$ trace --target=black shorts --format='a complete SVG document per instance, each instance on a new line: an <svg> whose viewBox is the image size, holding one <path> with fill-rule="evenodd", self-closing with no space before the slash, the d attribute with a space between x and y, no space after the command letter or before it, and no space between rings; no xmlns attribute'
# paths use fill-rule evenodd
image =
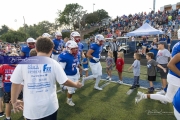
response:
<svg viewBox="0 0 180 120"><path fill-rule="evenodd" d="M166 74L161 68L157 68L159 69L161 79L167 79L168 69L167 64L159 64L166 69Z"/></svg>
<svg viewBox="0 0 180 120"><path fill-rule="evenodd" d="M11 99L11 92L4 92L4 103L9 103ZM18 99L21 100L23 99L23 93L22 91L19 95Z"/></svg>
<svg viewBox="0 0 180 120"><path fill-rule="evenodd" d="M156 81L156 76L148 76L148 81Z"/></svg>
<svg viewBox="0 0 180 120"><path fill-rule="evenodd" d="M38 119L35 119L36 120L57 120L57 110L56 112L46 117ZM26 118L28 119L25 120L32 120L30 119ZM33 119L33 120L34 120L34 119Z"/></svg>

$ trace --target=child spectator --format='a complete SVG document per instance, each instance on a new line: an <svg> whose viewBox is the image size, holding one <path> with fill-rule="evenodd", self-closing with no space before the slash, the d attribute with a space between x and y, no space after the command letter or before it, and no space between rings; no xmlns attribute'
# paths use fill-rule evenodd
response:
<svg viewBox="0 0 180 120"><path fill-rule="evenodd" d="M31 49L30 52L30 56L37 56L37 53L35 49Z"/></svg>
<svg viewBox="0 0 180 120"><path fill-rule="evenodd" d="M117 55L118 58L116 62L116 68L118 73L119 79L118 83L121 84L123 83L122 77L122 73L124 68L124 53L122 52L118 52L118 57Z"/></svg>
<svg viewBox="0 0 180 120"><path fill-rule="evenodd" d="M83 64L83 68L85 69L83 69L85 72L87 78L88 74L88 61L86 53L82 54L83 59L83 63L81 64Z"/></svg>
<svg viewBox="0 0 180 120"><path fill-rule="evenodd" d="M135 60L133 64L128 68L128 71L132 69L133 68L134 79L134 83L133 84L130 88L131 89L135 89L133 88L139 87L139 83L140 69L140 58L141 60L140 54L136 53L134 53L134 56L133 56Z"/></svg>
<svg viewBox="0 0 180 120"><path fill-rule="evenodd" d="M108 51L108 57L106 59L106 69L107 75L108 75L106 79L110 81L111 81L111 76L113 65L113 52L112 51Z"/></svg>
<svg viewBox="0 0 180 120"><path fill-rule="evenodd" d="M154 58L154 54L152 52L148 52L146 55L147 63L147 71L148 79L150 86L149 90L148 88L148 93L150 94L154 92L153 80L154 81L156 81L156 66L158 66L160 68L166 73L166 69L164 68L156 62L153 58Z"/></svg>
<svg viewBox="0 0 180 120"><path fill-rule="evenodd" d="M161 69L159 69L160 74L162 82L162 87L163 89L159 92L156 93L161 94L163 94L164 96L165 92L164 89L168 88L167 87L167 74L168 70L167 66L169 59L171 55L169 51L166 49L165 48L166 44L167 46L166 42L160 41L158 44L158 48L159 50L157 54L156 60L158 63L159 64L163 67L166 68L166 73L163 73L165 72Z"/></svg>
<svg viewBox="0 0 180 120"><path fill-rule="evenodd" d="M11 85L12 83L10 82L10 78L16 66L15 64L7 65L9 64L5 64L1 66L0 69L0 75L4 76L3 77L2 82L3 80L4 91L4 95L5 111L6 119L4 120L11 120L10 115L11 117L11 106L10 102L11 98ZM16 53L12 53L8 56L18 56L18 54ZM22 92L21 92L18 99L22 99Z"/></svg>

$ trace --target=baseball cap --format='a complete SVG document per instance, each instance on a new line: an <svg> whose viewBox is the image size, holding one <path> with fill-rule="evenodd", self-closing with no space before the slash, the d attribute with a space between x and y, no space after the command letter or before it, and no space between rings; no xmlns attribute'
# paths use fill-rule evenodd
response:
<svg viewBox="0 0 180 120"><path fill-rule="evenodd" d="M26 42L28 43L31 42L36 42L36 40L32 38L28 38Z"/></svg>
<svg viewBox="0 0 180 120"><path fill-rule="evenodd" d="M159 41L158 44L163 44L164 46L168 44L164 41Z"/></svg>

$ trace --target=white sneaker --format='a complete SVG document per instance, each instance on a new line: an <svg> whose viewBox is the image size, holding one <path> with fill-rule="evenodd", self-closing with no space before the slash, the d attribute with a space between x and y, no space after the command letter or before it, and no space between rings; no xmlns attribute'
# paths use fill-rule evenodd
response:
<svg viewBox="0 0 180 120"><path fill-rule="evenodd" d="M102 88L98 87L94 87L94 89L102 91L100 90L104 90Z"/></svg>
<svg viewBox="0 0 180 120"><path fill-rule="evenodd" d="M163 104L167 104L167 102L165 101L159 101Z"/></svg>
<svg viewBox="0 0 180 120"><path fill-rule="evenodd" d="M110 77L108 76L106 77L107 81Z"/></svg>
<svg viewBox="0 0 180 120"><path fill-rule="evenodd" d="M76 105L71 101L73 100L67 100L67 104L71 106L72 106Z"/></svg>
<svg viewBox="0 0 180 120"><path fill-rule="evenodd" d="M165 91L163 90L160 91L155 93L158 94L165 95Z"/></svg>
<svg viewBox="0 0 180 120"><path fill-rule="evenodd" d="M81 83L83 87L84 85L85 80L83 79L86 77L82 77L82 80Z"/></svg>
<svg viewBox="0 0 180 120"><path fill-rule="evenodd" d="M138 90L137 97L136 96L135 100L136 105L138 103L143 99L145 99L144 94L145 93L143 93L139 91Z"/></svg>
<svg viewBox="0 0 180 120"><path fill-rule="evenodd" d="M109 78L109 82L110 81L113 79Z"/></svg>
<svg viewBox="0 0 180 120"><path fill-rule="evenodd" d="M116 81L118 82L116 83L123 84L123 81L119 80L120 81Z"/></svg>

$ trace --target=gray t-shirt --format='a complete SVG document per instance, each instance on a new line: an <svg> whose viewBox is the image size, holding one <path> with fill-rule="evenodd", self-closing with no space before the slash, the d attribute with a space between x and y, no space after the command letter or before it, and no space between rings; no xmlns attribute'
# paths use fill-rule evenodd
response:
<svg viewBox="0 0 180 120"><path fill-rule="evenodd" d="M147 72L148 76L156 76L156 66L159 64L153 59L147 62Z"/></svg>
<svg viewBox="0 0 180 120"><path fill-rule="evenodd" d="M166 49L162 49L164 50L159 50L157 54L156 62L158 62L160 64L168 64L168 60L171 55L169 51Z"/></svg>
<svg viewBox="0 0 180 120"><path fill-rule="evenodd" d="M135 60L133 64L132 63L133 68L133 72L134 76L140 76L140 61L139 60Z"/></svg>
<svg viewBox="0 0 180 120"><path fill-rule="evenodd" d="M113 64L113 58L107 57L106 60L106 64L109 66Z"/></svg>

